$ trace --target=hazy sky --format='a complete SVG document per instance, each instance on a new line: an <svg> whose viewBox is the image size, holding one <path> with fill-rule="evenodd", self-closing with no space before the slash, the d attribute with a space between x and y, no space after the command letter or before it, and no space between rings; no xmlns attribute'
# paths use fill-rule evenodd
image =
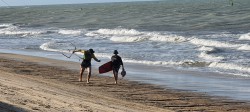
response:
<svg viewBox="0 0 250 112"><path fill-rule="evenodd" d="M0 6L13 6L28 5L41 5L56 4L68 4L83 3L96 3L111 2L123 2L138 1L154 1L152 0L0 0Z"/></svg>

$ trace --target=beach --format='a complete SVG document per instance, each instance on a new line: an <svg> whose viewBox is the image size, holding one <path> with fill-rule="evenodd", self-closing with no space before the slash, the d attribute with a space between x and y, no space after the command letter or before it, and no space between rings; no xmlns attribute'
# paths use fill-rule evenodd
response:
<svg viewBox="0 0 250 112"><path fill-rule="evenodd" d="M0 112L16 111L21 112L70 112L77 112L81 111L94 112L172 112L250 112L250 106L250 21L250 13L249 0L235 0L233 5L226 0L218 1L190 0L181 1L171 0L164 1L147 1L100 3L43 5L9 6L0 6ZM127 75L122 79L119 70L119 78L117 86L112 73L98 74L98 67L108 62L113 55L114 50L117 50L122 58ZM72 51L79 50L88 50L93 48L95 57L102 62L92 61L92 74L89 85L86 81L86 70L83 76L83 81L79 83L79 72L81 60L85 57L83 53Z"/></svg>
<svg viewBox="0 0 250 112"><path fill-rule="evenodd" d="M62 111L67 112L72 111L76 112L80 111L95 112L109 112L113 111L118 112L169 112L173 111L178 112L188 112L186 111L195 112L223 112L227 111L234 112L250 112L250 107L249 102L244 101L230 100L224 97L212 96L202 93L180 90L169 88L165 88L155 85L132 81L119 78L117 86L114 84L114 80L110 72L110 76L103 76L97 73L97 71L94 67L91 79L88 85L85 80L82 82L78 82L79 63L45 58L31 56L2 53L0 55L0 92L1 99L0 108L3 112L15 111L16 112L28 112L33 111L44 112L48 111L55 112L60 112ZM86 73L84 73L84 77L86 77Z"/></svg>

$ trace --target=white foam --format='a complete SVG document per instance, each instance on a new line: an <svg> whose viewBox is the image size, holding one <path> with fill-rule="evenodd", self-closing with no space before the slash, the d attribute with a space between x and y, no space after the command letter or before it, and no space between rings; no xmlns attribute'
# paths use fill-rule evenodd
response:
<svg viewBox="0 0 250 112"><path fill-rule="evenodd" d="M139 35L142 33L134 29L127 29L117 28L115 29L101 29L97 30L97 33L105 35L127 35L125 36L129 35L133 35L131 36L135 35Z"/></svg>
<svg viewBox="0 0 250 112"><path fill-rule="evenodd" d="M250 33L246 33L248 34L242 34L239 39L240 40L250 40Z"/></svg>
<svg viewBox="0 0 250 112"><path fill-rule="evenodd" d="M193 38L195 39L191 39L190 42L191 43L197 45L209 46L216 47L220 47L231 48L240 47L240 45L227 43L217 41L211 40L201 39Z"/></svg>
<svg viewBox="0 0 250 112"><path fill-rule="evenodd" d="M59 30L58 32L59 34L70 35L78 35L82 34L82 31L80 30Z"/></svg>
<svg viewBox="0 0 250 112"><path fill-rule="evenodd" d="M95 31L91 31L85 34L87 36L93 37L106 38L108 37L111 38L109 37L113 38L109 40L112 40L122 42L119 38L115 38L118 37L124 37L124 38L131 36L135 37L136 36L141 34L140 32L133 29L125 29L117 28L115 29L100 29ZM129 40L132 38L126 40L125 38L125 43L126 42L132 42L127 40Z"/></svg>
<svg viewBox="0 0 250 112"><path fill-rule="evenodd" d="M111 59L112 54L102 53L95 53L95 56L98 57L106 58L107 59Z"/></svg>
<svg viewBox="0 0 250 112"><path fill-rule="evenodd" d="M142 41L146 39L145 37L137 36L122 36L116 37L118 36L114 36L110 38L111 41L120 42L135 42Z"/></svg>
<svg viewBox="0 0 250 112"><path fill-rule="evenodd" d="M42 44L40 47L40 49L48 51L52 51L57 52L60 50L53 49L49 47L54 44L56 43L54 42L49 42Z"/></svg>
<svg viewBox="0 0 250 112"><path fill-rule="evenodd" d="M199 55L198 57L211 61L219 61L223 59L225 58L221 56L210 55L213 53L221 52L220 51L220 50L214 47L211 47L203 46L197 50L202 51Z"/></svg>
<svg viewBox="0 0 250 112"><path fill-rule="evenodd" d="M148 39L152 41L167 42L183 42L187 40L185 37L172 34L168 34L164 35L156 33L150 33L146 34L151 38Z"/></svg>
<svg viewBox="0 0 250 112"><path fill-rule="evenodd" d="M183 64L183 62L179 62L169 61L170 62L164 61L155 61L141 60L128 59L124 58L123 61L129 63L143 64L150 65L160 65L158 66L162 65L166 65L164 66L171 65L179 65Z"/></svg>
<svg viewBox="0 0 250 112"><path fill-rule="evenodd" d="M176 67L185 67L183 66L188 67L204 67L209 65L209 62L203 62L191 60L175 61L154 61L144 60L140 60L130 59L124 58L123 61L128 63L143 64L153 66L151 65L156 66L171 67L175 66Z"/></svg>
<svg viewBox="0 0 250 112"><path fill-rule="evenodd" d="M198 50L208 54L214 53L218 53L222 51L221 50L217 48L213 47L202 46L202 47L198 49Z"/></svg>
<svg viewBox="0 0 250 112"><path fill-rule="evenodd" d="M37 35L45 33L46 32L40 31L0 31L0 34L11 35L21 35L25 36L30 35Z"/></svg>
<svg viewBox="0 0 250 112"><path fill-rule="evenodd" d="M31 29L21 29L17 26L14 26L10 24L2 24L2 26L6 26L6 28L0 30L0 34L9 35L22 35L20 36L34 35L45 34L48 32L46 31L39 30L35 29L37 30Z"/></svg>
<svg viewBox="0 0 250 112"><path fill-rule="evenodd" d="M242 45L242 46L237 49L239 50L245 50L250 51L250 45L244 44L246 45Z"/></svg>
<svg viewBox="0 0 250 112"><path fill-rule="evenodd" d="M204 52L200 53L200 55L198 57L202 58L206 60L214 62L215 60L217 62L224 59L224 57L220 56L218 56L210 55Z"/></svg>
<svg viewBox="0 0 250 112"><path fill-rule="evenodd" d="M85 34L87 36L93 37L106 38L110 38L111 41L126 42L134 42L150 40L150 41L167 42L181 42L186 41L186 39L185 37L172 34L162 34L155 32L142 32L132 29L125 29L117 28L115 29L100 29L96 31L91 31Z"/></svg>
<svg viewBox="0 0 250 112"><path fill-rule="evenodd" d="M12 24L5 23L7 24L0 24L0 28L3 27L1 28L6 28L12 26Z"/></svg>
<svg viewBox="0 0 250 112"><path fill-rule="evenodd" d="M202 51L209 51L210 52L215 51L217 50L213 47L201 46L203 47L201 47L197 50Z"/></svg>
<svg viewBox="0 0 250 112"><path fill-rule="evenodd" d="M242 72L246 72L250 73L250 68L248 67L243 66L235 64L229 63L222 63L218 62L214 62L210 64L209 67L214 68L219 68L227 70L237 70Z"/></svg>

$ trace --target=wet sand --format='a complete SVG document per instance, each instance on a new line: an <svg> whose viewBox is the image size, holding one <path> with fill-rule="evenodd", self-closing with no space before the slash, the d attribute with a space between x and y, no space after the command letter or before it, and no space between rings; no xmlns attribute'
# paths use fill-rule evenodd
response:
<svg viewBox="0 0 250 112"><path fill-rule="evenodd" d="M145 84L138 82L130 81L123 79L119 79L118 84L114 85L114 80L110 72L110 77L107 77L97 74L95 69L93 69L93 73L91 79L91 83L87 84L85 80L86 72L84 74L84 82L78 82L79 70L79 63L56 60L44 58L20 55L1 53L0 58L0 110L8 112L9 111L38 111L44 112L48 111L55 112L66 112L71 111L75 112L84 111L93 112L91 111L109 112L113 111L118 112L170 112L172 111L185 112L250 112L250 102L231 100L222 97L210 96L206 94L168 88L163 88L156 85Z"/></svg>

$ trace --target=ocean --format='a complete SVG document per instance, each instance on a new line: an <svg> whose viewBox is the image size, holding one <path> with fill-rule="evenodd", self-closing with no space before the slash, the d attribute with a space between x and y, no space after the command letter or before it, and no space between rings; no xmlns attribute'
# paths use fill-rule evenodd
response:
<svg viewBox="0 0 250 112"><path fill-rule="evenodd" d="M102 64L108 61L113 54L113 50L118 50L120 56L122 56L128 74L126 77L130 80L145 82L173 88L177 89L204 92L213 95L223 96L239 100L250 100L250 17L250 0L236 0L232 2L229 0L166 0L164 1L140 2L108 3L80 4L58 5L30 6L0 7L0 52L5 53L13 53L31 55L80 62L78 57L83 54L76 54L70 59L64 57L61 53L70 55L70 50L76 49L94 49L96 57L102 60ZM95 68L101 65L99 63L94 63Z"/></svg>

